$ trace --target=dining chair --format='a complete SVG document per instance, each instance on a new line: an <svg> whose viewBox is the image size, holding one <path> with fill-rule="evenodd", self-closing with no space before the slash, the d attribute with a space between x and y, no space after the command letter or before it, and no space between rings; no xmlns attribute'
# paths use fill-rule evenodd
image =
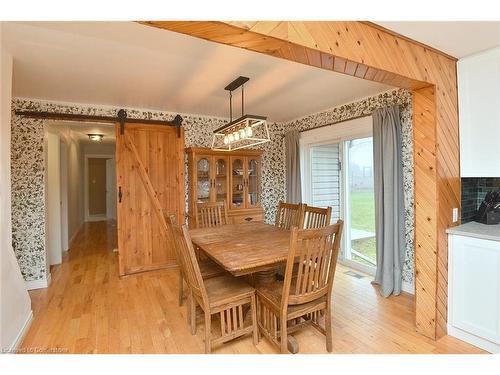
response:
<svg viewBox="0 0 500 375"><path fill-rule="evenodd" d="M294 226L301 228L303 227L304 204L295 204L287 203L280 201L278 205L276 216L275 226L280 228L289 230Z"/></svg>
<svg viewBox="0 0 500 375"><path fill-rule="evenodd" d="M336 224L316 229L299 229L295 226L291 231L290 248L286 265L284 281L275 281L257 286L257 304L259 332L279 348L283 354L288 352L287 343L289 334L307 325L311 325L317 329L326 336L326 347L328 351L332 352L332 331L331 318L332 290L343 225L343 220L338 220ZM294 263L298 264L298 273L293 273ZM319 324L324 318L324 325Z"/></svg>
<svg viewBox="0 0 500 375"><path fill-rule="evenodd" d="M258 333L256 313L256 302L255 289L240 278L236 278L228 274L208 279L203 278L189 233L185 225L180 226L171 224L174 237L189 288L189 301L188 305L191 330L192 335L196 334L196 306L200 306L204 313L205 327L205 353L210 353L212 346L229 341L252 332L254 345L258 342ZM212 315L218 315L220 319L220 337L212 338ZM250 308L252 323L245 325L244 308L247 304Z"/></svg>
<svg viewBox="0 0 500 375"><path fill-rule="evenodd" d="M199 266L203 279L207 279L225 274L225 271L214 262L207 258L202 261L200 261ZM178 302L179 306L182 306L184 295L184 269L181 264L182 259L178 253L177 248L174 240L174 246L176 258L179 266L178 287ZM174 239L172 230L172 226L176 224L176 219L175 215L168 215L163 211L166 222L169 228L170 232L169 236L171 236L172 240Z"/></svg>
<svg viewBox="0 0 500 375"><path fill-rule="evenodd" d="M196 228L216 227L219 226L229 224L227 212L227 205L225 200L214 202L204 202L196 204L195 220L196 224Z"/></svg>
<svg viewBox="0 0 500 375"><path fill-rule="evenodd" d="M330 225L331 215L332 211L331 207L323 208L306 205L304 208L304 229L308 229L319 228L324 227Z"/></svg>

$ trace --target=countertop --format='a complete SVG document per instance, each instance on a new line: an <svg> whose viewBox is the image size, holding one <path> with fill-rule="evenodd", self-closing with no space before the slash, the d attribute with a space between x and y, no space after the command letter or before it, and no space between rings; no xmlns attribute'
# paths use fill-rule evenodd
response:
<svg viewBox="0 0 500 375"><path fill-rule="evenodd" d="M450 234L471 237L488 240L496 241L500 241L500 224L492 225L488 225L475 222L469 222L461 225L449 228L446 232Z"/></svg>

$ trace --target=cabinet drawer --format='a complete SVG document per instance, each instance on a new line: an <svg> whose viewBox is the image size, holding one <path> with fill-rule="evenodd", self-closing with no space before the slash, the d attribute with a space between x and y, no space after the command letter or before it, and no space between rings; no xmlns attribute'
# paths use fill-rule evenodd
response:
<svg viewBox="0 0 500 375"><path fill-rule="evenodd" d="M256 213L252 214L245 214L233 216L231 219L234 224L239 224L248 222L263 221L263 214L261 213Z"/></svg>

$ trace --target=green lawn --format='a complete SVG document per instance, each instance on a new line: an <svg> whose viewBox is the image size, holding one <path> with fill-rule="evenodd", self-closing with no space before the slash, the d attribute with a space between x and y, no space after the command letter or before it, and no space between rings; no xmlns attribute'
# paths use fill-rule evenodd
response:
<svg viewBox="0 0 500 375"><path fill-rule="evenodd" d="M351 202L350 201L351 208L351 223L353 228L373 232L375 232L374 199L373 192L350 192Z"/></svg>
<svg viewBox="0 0 500 375"><path fill-rule="evenodd" d="M373 192L351 192L350 197L351 195L351 214L352 228L366 231L375 232L374 200ZM352 248L362 254L373 260L376 260L376 246L375 237L370 238L360 239L352 241ZM353 260L357 261L361 263L373 266L373 265L363 259L358 257L353 254Z"/></svg>

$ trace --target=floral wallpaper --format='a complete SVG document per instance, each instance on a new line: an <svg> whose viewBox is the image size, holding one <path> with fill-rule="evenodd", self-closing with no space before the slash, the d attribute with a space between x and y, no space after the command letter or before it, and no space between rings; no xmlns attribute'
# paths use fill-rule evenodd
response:
<svg viewBox="0 0 500 375"><path fill-rule="evenodd" d="M272 141L265 145L267 151L264 155L266 162L263 172L268 185L274 186L274 191L266 193L263 197L267 220L273 220L276 205L279 200L286 200L285 185L285 150L283 138L284 133L292 129L304 130L348 120L364 115L369 115L376 109L391 105L399 105L402 125L403 163L403 175L405 194L405 238L406 242L405 259L403 270L403 280L408 283L413 283L414 273L414 190L413 157L412 118L411 92L403 89L386 92L351 103L340 106L284 123L271 125Z"/></svg>
<svg viewBox="0 0 500 375"><path fill-rule="evenodd" d="M277 205L280 200L285 200L285 160L283 136L287 130L294 129L303 130L354 118L360 115L371 114L375 109L389 105L396 104L401 106L403 145L406 221L406 255L403 278L407 282L413 282L413 163L411 93L405 90L395 90L284 123L269 123L271 141L257 147L264 150L262 162L262 200L266 222L273 223ZM44 121L24 118L12 114L12 209L14 249L25 280L37 280L46 278L45 240L44 141ZM119 108L100 106L80 105L16 98L12 102L12 110L48 111L69 113L114 116ZM196 146L211 147L212 131L226 122L227 119L187 114L182 114L186 147ZM171 120L177 113L126 108L128 118Z"/></svg>

